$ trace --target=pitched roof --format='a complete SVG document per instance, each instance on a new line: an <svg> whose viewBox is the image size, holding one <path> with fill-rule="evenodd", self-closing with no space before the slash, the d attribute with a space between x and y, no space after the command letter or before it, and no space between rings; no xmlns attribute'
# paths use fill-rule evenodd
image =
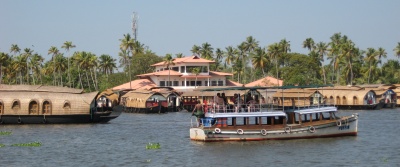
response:
<svg viewBox="0 0 400 167"><path fill-rule="evenodd" d="M190 56L181 58L175 58L173 61L174 64L187 63L213 63L216 61L213 61L201 58L197 56L193 55L194 56ZM152 66L165 66L164 62L165 61L161 62L151 65Z"/></svg>
<svg viewBox="0 0 400 167"><path fill-rule="evenodd" d="M149 76L169 76L167 75L174 76L180 76L183 74L173 70L164 70L162 71L161 71L150 73L138 75L136 75L140 77Z"/></svg>
<svg viewBox="0 0 400 167"><path fill-rule="evenodd" d="M133 89L149 89L153 87L157 86L155 83L148 79L136 79L138 80L134 80L130 82L128 82L126 83L112 88L112 90L116 90Z"/></svg>
<svg viewBox="0 0 400 167"><path fill-rule="evenodd" d="M281 86L283 85L283 80L280 80L273 77L268 76L264 78L262 78L260 79L244 85L247 87L258 86L278 86L277 84L279 83L279 86Z"/></svg>
<svg viewBox="0 0 400 167"><path fill-rule="evenodd" d="M212 76L233 76L233 74L231 73L219 72L215 71L211 71L208 73Z"/></svg>
<svg viewBox="0 0 400 167"><path fill-rule="evenodd" d="M227 78L226 82L226 86L243 86L243 84L236 82L235 82L231 80L228 80Z"/></svg>

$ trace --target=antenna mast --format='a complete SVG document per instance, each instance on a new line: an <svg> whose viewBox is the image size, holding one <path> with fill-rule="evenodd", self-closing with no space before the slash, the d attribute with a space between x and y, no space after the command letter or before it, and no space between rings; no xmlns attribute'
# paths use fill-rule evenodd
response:
<svg viewBox="0 0 400 167"><path fill-rule="evenodd" d="M133 12L132 19L132 29L133 33L134 41L137 41L137 37L138 25L138 21L139 17L137 13L135 12Z"/></svg>

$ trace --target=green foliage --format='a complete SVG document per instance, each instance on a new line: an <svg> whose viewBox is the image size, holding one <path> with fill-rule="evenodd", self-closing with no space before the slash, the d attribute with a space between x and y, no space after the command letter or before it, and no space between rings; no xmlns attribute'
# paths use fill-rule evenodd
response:
<svg viewBox="0 0 400 167"><path fill-rule="evenodd" d="M7 131L0 131L0 136L11 135L12 133L13 132Z"/></svg>
<svg viewBox="0 0 400 167"><path fill-rule="evenodd" d="M39 142L32 142L30 143L26 143L12 144L11 146L28 147L39 147L43 144Z"/></svg>
<svg viewBox="0 0 400 167"><path fill-rule="evenodd" d="M282 68L281 67L282 76L285 85L303 85L318 84L322 84L322 82L319 78L319 74L320 68L313 58L303 54L293 53L289 53L291 54L287 54L288 58L285 63L288 65Z"/></svg>
<svg viewBox="0 0 400 167"><path fill-rule="evenodd" d="M5 147L5 145L0 143L0 148L3 147Z"/></svg>
<svg viewBox="0 0 400 167"><path fill-rule="evenodd" d="M149 143L146 145L146 149L160 149L161 147L159 143Z"/></svg>

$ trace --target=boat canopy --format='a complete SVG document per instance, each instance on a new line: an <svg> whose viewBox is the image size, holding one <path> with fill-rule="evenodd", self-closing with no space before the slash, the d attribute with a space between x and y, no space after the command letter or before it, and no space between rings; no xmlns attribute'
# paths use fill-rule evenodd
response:
<svg viewBox="0 0 400 167"><path fill-rule="evenodd" d="M271 111L267 112L251 112L233 113L207 113L206 112L205 117L216 118L221 118L238 117L267 117L282 116L286 117L286 113L281 111Z"/></svg>
<svg viewBox="0 0 400 167"><path fill-rule="evenodd" d="M337 110L337 108L332 106L333 107L317 107L313 108L305 109L294 110L293 112L301 114L311 114L316 113L331 112L336 112Z"/></svg>

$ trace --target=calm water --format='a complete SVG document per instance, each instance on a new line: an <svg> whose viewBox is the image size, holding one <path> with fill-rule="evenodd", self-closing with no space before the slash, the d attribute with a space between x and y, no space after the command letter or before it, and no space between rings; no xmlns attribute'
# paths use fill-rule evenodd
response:
<svg viewBox="0 0 400 167"><path fill-rule="evenodd" d="M359 135L355 137L271 141L243 142L229 142L207 143L190 141L189 136L190 113L185 112L151 115L124 113L118 118L107 124L52 125L0 125L0 131L12 131L12 135L6 136L0 136L0 143L7 146L0 148L0 166L13 166L17 167L32 166L142 166L281 166L400 166L400 114L400 109L386 109L378 111L340 111L342 116L354 112L359 112ZM38 141L42 143L42 147L12 147L11 144L33 142ZM162 149L152 150L145 150L148 142L160 143Z"/></svg>

